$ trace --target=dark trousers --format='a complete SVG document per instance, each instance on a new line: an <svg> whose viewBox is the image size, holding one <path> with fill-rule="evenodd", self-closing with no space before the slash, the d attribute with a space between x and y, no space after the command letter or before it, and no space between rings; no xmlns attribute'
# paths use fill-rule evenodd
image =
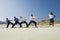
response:
<svg viewBox="0 0 60 40"><path fill-rule="evenodd" d="M23 23L25 23L27 28L28 26L28 25L26 21L22 21L24 22L21 22L21 27Z"/></svg>
<svg viewBox="0 0 60 40"><path fill-rule="evenodd" d="M54 26L54 19L53 18L51 19L50 20L49 26L52 25Z"/></svg>
<svg viewBox="0 0 60 40"><path fill-rule="evenodd" d="M21 28L21 23L17 22L15 22L12 27L13 29L15 25L18 24L19 24Z"/></svg>
<svg viewBox="0 0 60 40"><path fill-rule="evenodd" d="M13 27L13 23L12 22L8 22L7 25L7 29L9 25L12 24Z"/></svg>
<svg viewBox="0 0 60 40"><path fill-rule="evenodd" d="M37 27L37 23L34 21L30 21L28 25L28 26L32 23L36 24L35 25L35 27Z"/></svg>

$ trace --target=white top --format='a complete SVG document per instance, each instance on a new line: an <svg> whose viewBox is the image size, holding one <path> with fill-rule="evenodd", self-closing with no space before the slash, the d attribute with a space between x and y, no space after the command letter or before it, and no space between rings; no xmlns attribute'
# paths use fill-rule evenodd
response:
<svg viewBox="0 0 60 40"><path fill-rule="evenodd" d="M22 22L26 21L26 19L24 18L20 18L21 23Z"/></svg>
<svg viewBox="0 0 60 40"><path fill-rule="evenodd" d="M50 19L54 18L54 15L50 15L49 13L49 17Z"/></svg>
<svg viewBox="0 0 60 40"><path fill-rule="evenodd" d="M34 16L30 16L29 20L30 18L30 21L34 21L35 19L35 17Z"/></svg>

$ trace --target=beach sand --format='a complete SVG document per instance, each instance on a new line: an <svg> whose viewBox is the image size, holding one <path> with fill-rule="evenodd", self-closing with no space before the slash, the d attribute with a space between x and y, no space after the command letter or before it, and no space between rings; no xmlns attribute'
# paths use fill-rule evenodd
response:
<svg viewBox="0 0 60 40"><path fill-rule="evenodd" d="M0 25L0 40L60 40L60 29L59 24L56 24L53 28L52 26L50 27L49 28L47 24L45 27L39 27L42 26L41 24L38 28L33 27L32 29L32 27L26 28L19 28L19 26L16 27L18 28L10 28L11 26L8 28L6 28L6 25ZM45 25L43 25L43 26L44 26ZM47 27L46 28L46 26L47 26Z"/></svg>

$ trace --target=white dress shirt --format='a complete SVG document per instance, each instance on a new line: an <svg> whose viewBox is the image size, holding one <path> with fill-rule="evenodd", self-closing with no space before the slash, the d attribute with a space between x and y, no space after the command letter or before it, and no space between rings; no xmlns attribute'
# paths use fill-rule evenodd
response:
<svg viewBox="0 0 60 40"><path fill-rule="evenodd" d="M30 18L30 21L34 21L35 19L35 17L34 16L30 16L29 20Z"/></svg>

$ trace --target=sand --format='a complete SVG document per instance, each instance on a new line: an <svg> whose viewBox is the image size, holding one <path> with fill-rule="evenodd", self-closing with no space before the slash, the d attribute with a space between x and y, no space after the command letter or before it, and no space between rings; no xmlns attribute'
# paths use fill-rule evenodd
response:
<svg viewBox="0 0 60 40"><path fill-rule="evenodd" d="M56 24L56 26L53 27L47 27L45 26L44 28L41 27L42 28L38 27L38 28L31 28L30 26L29 28L19 28L19 26L17 28L10 28L10 27L9 28L5 28L6 27L6 25L0 25L0 40L60 40L60 28L58 24ZM46 27L46 28L45 27Z"/></svg>

